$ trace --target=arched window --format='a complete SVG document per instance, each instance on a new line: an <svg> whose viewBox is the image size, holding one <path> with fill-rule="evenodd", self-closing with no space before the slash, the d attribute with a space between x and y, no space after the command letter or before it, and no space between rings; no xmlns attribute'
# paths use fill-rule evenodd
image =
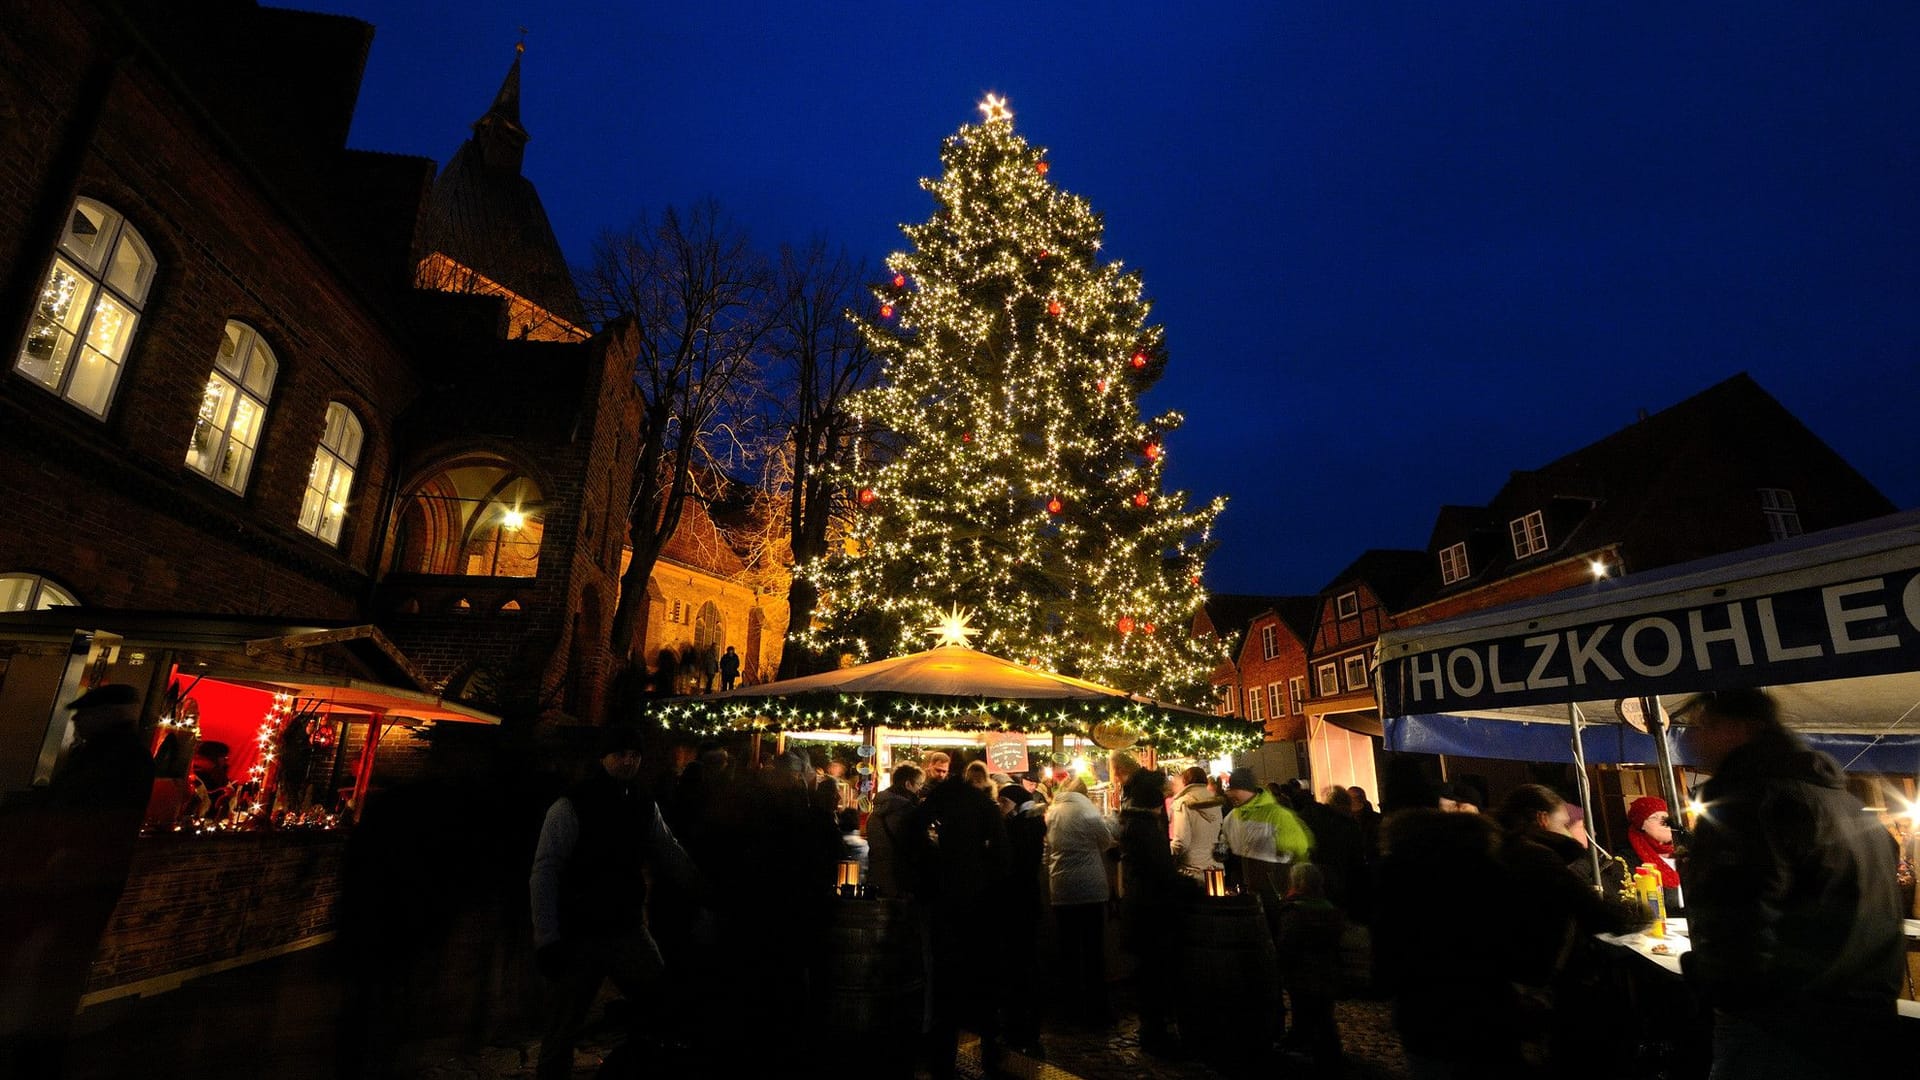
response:
<svg viewBox="0 0 1920 1080"><path fill-rule="evenodd" d="M13 612L46 610L60 606L79 607L79 602L72 593L43 576L29 573L16 572L0 574L0 612Z"/></svg>
<svg viewBox="0 0 1920 1080"><path fill-rule="evenodd" d="M310 471L298 524L301 529L330 544L337 545L364 435L361 423L350 409L337 402L330 402L326 411L322 434Z"/></svg>
<svg viewBox="0 0 1920 1080"><path fill-rule="evenodd" d="M397 530L394 569L399 572L447 575L532 577L538 574L540 549L544 533L544 510L541 492L533 480L498 459L469 459L449 464L417 485L404 501Z"/></svg>
<svg viewBox="0 0 1920 1080"><path fill-rule="evenodd" d="M277 371L275 356L251 327L232 319L226 323L187 450L186 463L196 471L236 493L244 493L257 447L264 413Z"/></svg>
<svg viewBox="0 0 1920 1080"><path fill-rule="evenodd" d="M94 200L80 197L70 213L35 306L34 313L13 370L99 418L107 414L156 266L151 250L121 214Z"/></svg>

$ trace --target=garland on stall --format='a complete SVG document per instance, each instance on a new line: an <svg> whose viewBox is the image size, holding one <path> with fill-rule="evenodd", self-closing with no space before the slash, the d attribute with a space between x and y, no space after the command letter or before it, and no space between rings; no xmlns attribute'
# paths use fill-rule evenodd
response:
<svg viewBox="0 0 1920 1080"><path fill-rule="evenodd" d="M1210 716L1133 700L1020 702L1001 699L958 699L951 696L890 693L851 694L825 691L784 697L691 699L658 703L651 711L664 728L694 737L740 732L795 732L857 729L872 725L899 730L949 730L1048 733L1089 737L1100 724L1120 727L1137 734L1139 742L1172 754L1213 757L1251 750L1263 740L1262 727L1234 717Z"/></svg>

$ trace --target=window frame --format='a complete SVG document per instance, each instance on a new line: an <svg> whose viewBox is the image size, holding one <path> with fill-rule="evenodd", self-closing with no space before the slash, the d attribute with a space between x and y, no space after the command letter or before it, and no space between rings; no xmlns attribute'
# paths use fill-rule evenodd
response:
<svg viewBox="0 0 1920 1080"><path fill-rule="evenodd" d="M46 262L38 296L32 301L26 328L10 368L17 375L101 421L111 415L160 265L152 246L119 210L97 199L78 195L67 207L59 237ZM37 323L44 318L53 325L56 344L64 334L68 342L50 351L45 363L53 370L51 383L25 369ZM96 360L91 351L113 368L97 410L72 393L85 364ZM73 244L75 220L83 216L83 207L99 212L101 220L93 257ZM68 291L67 308L59 314L43 308L43 301L60 276L63 264L75 286ZM96 343L94 337L103 302L110 302L121 308L112 343ZM116 281L121 264L119 257L130 244L140 259L131 282ZM87 287L76 317L69 319L80 286Z"/></svg>
<svg viewBox="0 0 1920 1080"><path fill-rule="evenodd" d="M1443 585L1450 585L1466 579L1472 575L1465 541L1452 544L1442 549L1439 553L1440 570Z"/></svg>
<svg viewBox="0 0 1920 1080"><path fill-rule="evenodd" d="M235 494L244 495L259 451L279 366L277 356L255 327L236 319L228 319L222 331L222 347L216 350L213 369L209 373L184 462L194 473ZM243 404L252 406L251 444L240 441L234 434ZM245 448L245 458L230 479L219 475L237 446ZM195 445L205 429L218 433L204 448ZM231 367L225 362L227 342L234 342ZM256 360L261 362L265 376L253 380ZM215 422L221 400L227 404L223 418Z"/></svg>
<svg viewBox="0 0 1920 1080"><path fill-rule="evenodd" d="M1359 617L1359 598L1357 589L1338 595L1335 600L1336 619L1342 621Z"/></svg>
<svg viewBox="0 0 1920 1080"><path fill-rule="evenodd" d="M338 547L343 536L354 481L357 477L359 460L365 448L365 426L351 407L339 401L329 401L304 490L300 512L296 520L297 527L324 543ZM341 446L332 445L337 421ZM324 483L318 483L323 464L327 466ZM336 491L336 484L344 475L344 486ZM347 454L347 442L351 440L351 454ZM332 525L330 536L327 529L330 521Z"/></svg>
<svg viewBox="0 0 1920 1080"><path fill-rule="evenodd" d="M1283 682L1277 680L1270 682L1267 686L1267 704L1269 717L1273 719L1286 718L1289 714L1287 707L1286 696Z"/></svg>
<svg viewBox="0 0 1920 1080"><path fill-rule="evenodd" d="M26 594L26 605L10 609L0 608L0 613L13 612L29 612L47 610L57 606L80 607L81 602L75 593L56 580L42 574L27 570L0 572L0 583L11 581L25 581L29 583ZM46 594L50 591L58 594L64 603L48 603Z"/></svg>
<svg viewBox="0 0 1920 1080"><path fill-rule="evenodd" d="M1306 699L1307 679L1305 675L1289 676L1288 683L1288 690L1292 713L1297 715L1303 712Z"/></svg>
<svg viewBox="0 0 1920 1080"><path fill-rule="evenodd" d="M1278 655L1279 651L1277 630L1276 626L1270 624L1260 627L1262 655L1263 660L1272 660Z"/></svg>
<svg viewBox="0 0 1920 1080"><path fill-rule="evenodd" d="M1349 691L1370 688L1370 674L1365 654L1361 653L1353 653L1343 658L1341 663L1346 686Z"/></svg>
<svg viewBox="0 0 1920 1080"><path fill-rule="evenodd" d="M1245 689L1245 695L1247 707L1246 718L1252 722L1261 722L1265 720L1263 706L1264 689L1258 686L1250 686Z"/></svg>
<svg viewBox="0 0 1920 1080"><path fill-rule="evenodd" d="M1510 537L1516 559L1524 558L1548 550L1549 545L1544 524L1544 512L1535 509L1509 522Z"/></svg>
<svg viewBox="0 0 1920 1080"><path fill-rule="evenodd" d="M1328 661L1316 666L1315 672L1317 693L1319 697L1326 698L1337 697L1340 693L1340 672L1338 662Z"/></svg>
<svg viewBox="0 0 1920 1080"><path fill-rule="evenodd" d="M1767 526L1771 539L1777 541L1803 535L1804 531L1797 506L1797 501L1790 489L1764 487L1757 489L1760 497L1762 514Z"/></svg>

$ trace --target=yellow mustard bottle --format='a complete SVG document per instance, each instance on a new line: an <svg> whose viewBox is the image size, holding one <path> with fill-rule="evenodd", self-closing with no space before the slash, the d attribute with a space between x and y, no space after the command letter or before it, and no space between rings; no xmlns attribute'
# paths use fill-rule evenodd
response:
<svg viewBox="0 0 1920 1080"><path fill-rule="evenodd" d="M1644 932L1651 937L1662 938L1666 936L1664 897L1659 869L1651 863L1641 864L1635 875L1636 891L1652 922Z"/></svg>

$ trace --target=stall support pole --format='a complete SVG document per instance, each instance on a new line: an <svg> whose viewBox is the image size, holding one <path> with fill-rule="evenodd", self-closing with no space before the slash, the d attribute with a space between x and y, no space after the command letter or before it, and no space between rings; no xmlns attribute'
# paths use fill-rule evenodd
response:
<svg viewBox="0 0 1920 1080"><path fill-rule="evenodd" d="M762 737L760 732L754 732L750 738L749 764L752 769L759 769L761 761L761 749Z"/></svg>
<svg viewBox="0 0 1920 1080"><path fill-rule="evenodd" d="M369 732L357 765L352 799L354 823L358 823L363 815L365 801L370 785L382 732L383 712L376 711L369 717Z"/></svg>
<svg viewBox="0 0 1920 1080"><path fill-rule="evenodd" d="M1587 825L1589 842L1586 846L1593 876L1593 888L1604 896L1605 888L1601 874L1598 847L1591 841L1597 820L1593 812L1589 779L1584 751L1581 714L1577 704L1569 701L1568 708L1572 747L1577 779L1577 793Z"/></svg>

